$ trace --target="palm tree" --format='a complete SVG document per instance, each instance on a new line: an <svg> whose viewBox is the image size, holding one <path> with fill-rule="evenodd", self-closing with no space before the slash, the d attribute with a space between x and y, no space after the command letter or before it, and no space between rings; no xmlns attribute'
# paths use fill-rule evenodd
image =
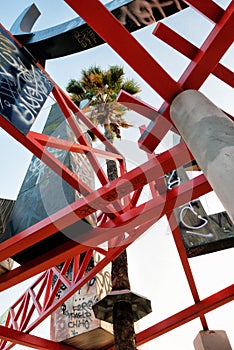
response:
<svg viewBox="0 0 234 350"><path fill-rule="evenodd" d="M82 70L81 79L78 81L74 79L70 80L66 89L71 95L72 100L79 105L82 100L87 100L87 104L85 109L88 117L92 120L94 124L104 128L104 134L108 141L113 143L115 138L121 139L120 128L127 128L131 126L122 118L127 109L123 106L116 102L117 96L121 89L133 95L141 91L135 80L124 79L124 71L122 67L116 65L111 67L107 70L103 70L97 66L92 66L87 70ZM124 302L116 303L113 309L113 323L115 343L115 350L136 350L133 314L131 304ZM130 289L128 274L127 252L125 251L112 262L112 290L123 290ZM112 160L107 160L107 171L108 179L111 181L118 177L116 162ZM91 130L89 135L93 138Z"/></svg>

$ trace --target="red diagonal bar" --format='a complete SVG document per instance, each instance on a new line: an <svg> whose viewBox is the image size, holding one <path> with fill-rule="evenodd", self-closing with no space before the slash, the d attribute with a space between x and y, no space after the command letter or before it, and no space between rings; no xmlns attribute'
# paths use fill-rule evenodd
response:
<svg viewBox="0 0 234 350"><path fill-rule="evenodd" d="M87 246L94 247L112 239L126 232L130 231L135 227L143 224L152 221L152 217L156 221L169 211L173 210L174 206L180 206L205 194L211 191L212 189L203 175L201 175L196 178L174 188L165 195L157 197L135 208L133 208L111 221L105 223L100 227L95 228L88 232L84 233L80 232L78 237L80 244L76 244L74 247L74 242L69 242L60 247L49 252L1 276L0 277L0 290L4 290L28 278L70 258L82 252L87 251L87 248L83 244Z"/></svg>
<svg viewBox="0 0 234 350"><path fill-rule="evenodd" d="M38 141L41 145L59 149L66 150L73 152L84 154L86 154L90 152L94 154L98 157L115 160L123 160L123 157L119 154L114 153L105 151L100 149L93 148L90 146L88 146L65 140L51 136L50 136L32 131L31 131L27 134L31 137L32 137Z"/></svg>
<svg viewBox="0 0 234 350"><path fill-rule="evenodd" d="M10 271L5 274L0 276L0 291L5 290L44 271L50 268L63 262L68 258L87 251L88 248L83 245L76 244L70 241L57 248L51 249L51 251L47 253L41 255L32 259L28 262Z"/></svg>
<svg viewBox="0 0 234 350"><path fill-rule="evenodd" d="M219 21L215 26L204 42L198 53L186 69L179 80L179 84L183 90L190 89L196 89L198 90L207 78L215 69L219 61L233 42L234 32L234 2L232 1L221 17ZM157 138L153 137L157 132L158 126L152 122L149 127L148 132L143 134L139 141L139 146L143 149L147 151L153 152L159 143ZM170 119L169 110L171 101L167 102L165 101L158 111L162 114L167 118Z"/></svg>
<svg viewBox="0 0 234 350"><path fill-rule="evenodd" d="M23 134L1 115L0 116L0 123L1 127L35 155L54 171L66 181L73 187L79 191L85 194L92 192L92 190L82 181L57 159L49 152L42 146L35 139L30 137L30 134L26 136Z"/></svg>
<svg viewBox="0 0 234 350"><path fill-rule="evenodd" d="M185 3L192 7L203 15L208 18L213 22L218 22L224 13L224 10L217 4L214 1L210 0L184 0Z"/></svg>
<svg viewBox="0 0 234 350"><path fill-rule="evenodd" d="M171 229L175 243L185 274L195 303L199 302L200 298L198 292L192 272L188 259L186 251L178 225L174 212L172 211L173 212L167 214L168 221L171 228ZM207 321L203 315L201 315L200 318L204 331L208 329Z"/></svg>
<svg viewBox="0 0 234 350"><path fill-rule="evenodd" d="M72 294L81 287L81 283L77 288L77 284L83 276L79 272L79 278L76 277L76 274L72 275L72 280L70 285L65 292L59 299L55 299L54 292L51 287L51 282L48 286L48 275L53 276L53 269L51 269L37 279L30 288L30 290L34 290L36 288L41 284L40 289L42 289L45 284L49 289L49 295L46 296L47 301L47 305L43 308L43 312L40 313L36 324L38 325L46 317L52 312L51 307L56 308L64 302L69 297L70 293L70 288L72 288ZM90 279L100 271L105 266L124 250L130 243L131 245L132 239L127 238L121 247L117 249L115 248L108 252L104 251L105 261L104 261L96 266L95 271L91 270L88 277ZM17 326L19 326L21 330L25 330L30 322L32 316L24 302L25 296L23 295L11 308L19 307L20 310L24 317L22 317ZM136 239L143 233L151 226L156 222L153 220L147 224L143 224L136 229L132 232ZM27 291L26 292L27 299L29 295ZM7 325L9 326L10 322L8 320ZM49 314L47 310L50 306ZM30 330L34 329L31 325ZM21 302L22 306L18 307ZM73 259L76 260L77 256ZM34 327L36 326L34 322ZM27 319L27 322L24 320ZM43 303L43 301L40 302Z"/></svg>
<svg viewBox="0 0 234 350"><path fill-rule="evenodd" d="M125 28L108 10L99 0L89 0L89 7L87 7L87 0L65 0L66 3L88 23L91 28L123 58L160 96L167 101L171 101L178 93L182 91L178 84L170 76L153 58L142 46ZM89 11L91 7L93 11Z"/></svg>
<svg viewBox="0 0 234 350"><path fill-rule="evenodd" d="M164 22L159 22L152 33L155 36L167 44L171 47L178 51L183 55L192 60L194 59L197 54L199 50L196 46L163 23Z"/></svg>
<svg viewBox="0 0 234 350"><path fill-rule="evenodd" d="M234 298L234 284L220 291L185 309L175 314L147 329L139 333L136 337L137 345L139 346L182 325L195 319L233 300Z"/></svg>
<svg viewBox="0 0 234 350"><path fill-rule="evenodd" d="M31 335L12 329L10 329L6 327L0 325L0 338L7 341L24 346L35 349L46 350L70 350L75 348L68 346L64 344L60 344L37 336Z"/></svg>
<svg viewBox="0 0 234 350"><path fill-rule="evenodd" d="M218 64L215 68L213 72L212 73L218 78L227 84L231 87L234 88L234 72L233 72L229 69L221 64Z"/></svg>
<svg viewBox="0 0 234 350"><path fill-rule="evenodd" d="M216 66L225 53L232 44L234 37L234 2L232 1L224 13L220 20L215 26L201 47L198 54L194 59L189 65L179 80L179 84L180 83L184 90L189 89L196 89L198 90L209 75L209 74L213 72Z"/></svg>
<svg viewBox="0 0 234 350"><path fill-rule="evenodd" d="M115 203L116 199L122 198L136 189L140 188L166 173L167 173L182 165L187 163L193 159L184 143L180 143L180 144L152 159L148 161L107 185L95 191L86 197L80 199L76 202L64 208L41 221L4 242L0 243L0 260L3 260L34 244L47 237L82 219L98 210L106 211L106 207L111 203Z"/></svg>
<svg viewBox="0 0 234 350"><path fill-rule="evenodd" d="M135 97L123 90L122 89L117 97L117 101L126 107L134 111L151 120L155 120L155 118L158 114L158 110L143 101L138 98Z"/></svg>
<svg viewBox="0 0 234 350"><path fill-rule="evenodd" d="M64 100L69 108L75 113L76 117L82 121L95 135L106 147L109 151L115 153L113 154L118 154L122 155L120 153L114 145L108 141L98 128L93 124L77 106L71 99L69 96L64 93L64 91L60 90L60 92Z"/></svg>
<svg viewBox="0 0 234 350"><path fill-rule="evenodd" d="M81 274L79 280L73 281L71 285L64 293L59 299L54 299L47 305L51 306L47 309L44 309L37 319L33 321L33 323L27 327L27 331L31 331L39 324L50 314L62 304L66 300L84 285L88 281L93 277L100 271L116 257L132 243L133 239L127 238L124 243L121 247L112 249L105 253L105 258L96 265L90 272L86 273L85 278L82 279L82 275ZM151 220L151 222L145 224L145 223L141 225L136 229L130 232L136 239L155 223L155 220ZM36 283L33 284L36 285ZM26 328L23 329L26 330Z"/></svg>
<svg viewBox="0 0 234 350"><path fill-rule="evenodd" d="M61 93L59 88L55 85L53 92L54 95L59 104L60 107L64 115L72 129L79 142L80 143L84 145L89 146L89 144L85 136L74 117L72 115L71 111L63 97ZM87 153L87 158L89 161L102 185L104 185L108 183L109 182L107 177L100 164L93 153Z"/></svg>
<svg viewBox="0 0 234 350"><path fill-rule="evenodd" d="M199 52L199 48L181 36L170 28L165 25L164 23L160 22L157 26L153 32L153 34L171 47L178 51L189 59L193 60ZM218 78L224 81L224 82L234 88L234 74L231 70L219 63L215 67L211 74L215 75Z"/></svg>

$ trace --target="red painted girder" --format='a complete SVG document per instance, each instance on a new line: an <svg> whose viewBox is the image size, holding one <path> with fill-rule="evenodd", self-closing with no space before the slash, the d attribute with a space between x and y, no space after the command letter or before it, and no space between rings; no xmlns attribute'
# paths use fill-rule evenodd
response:
<svg viewBox="0 0 234 350"><path fill-rule="evenodd" d="M29 324L31 320L32 314L31 312L32 308L29 310L28 305L23 304L24 297L22 297L10 308L14 310L15 307L19 308L19 309L24 316L18 322L15 326L19 328L24 331L27 329L31 331L38 325L56 309L66 300L85 284L87 280L89 280L93 277L100 271L117 256L131 244L133 240L133 235L136 239L156 222L152 219L151 222L145 224L145 223L130 232L132 237L125 240L119 248L112 249L105 253L105 258L101 262L96 265L94 271L93 269L86 275L86 279L82 279L83 275L79 272L76 276L74 275L68 288L64 293L59 299L55 299L54 290L52 292L51 286L51 282L48 286L50 294L47 298L47 303L44 307L42 312L39 312L38 318L34 320L32 324ZM28 290L32 290L38 287L41 282L40 290L44 286L47 281L47 276L52 273L52 277L53 275L52 268L46 272L46 273L39 277L38 281L34 282L32 286ZM7 325L9 326L14 319L9 319ZM27 296L30 295L26 291ZM20 307L20 303L23 305ZM24 322L26 318L27 322ZM43 304L43 301L40 302ZM83 271L84 274L84 268Z"/></svg>
<svg viewBox="0 0 234 350"><path fill-rule="evenodd" d="M215 26L206 39L200 49L198 53L182 75L178 82L183 90L190 89L194 89L198 90L207 78L215 69L219 61L233 42L234 30L234 2L232 1L217 24ZM139 140L139 146L146 151L153 152L159 143L157 139L153 136L157 131L158 126L154 123L151 123L149 127L149 131L143 135ZM159 110L160 113L170 120L170 116L169 111L172 100L163 103Z"/></svg>
<svg viewBox="0 0 234 350"><path fill-rule="evenodd" d="M165 175L161 177L154 180L156 181L151 182L149 185L152 197L152 198L156 198L159 195L164 194L168 191L165 180ZM147 152L147 157L148 159L152 159L155 155L154 151L153 153L151 153ZM140 133L141 135L144 131L145 133L146 128L145 125L139 127Z"/></svg>
<svg viewBox="0 0 234 350"><path fill-rule="evenodd" d="M164 24L165 23L160 22L155 29L152 34L163 41L189 59L193 60L199 52L199 48L180 35L170 28ZM219 62L214 68L212 74L226 83L232 87L234 87L234 74L231 70L224 66Z"/></svg>
<svg viewBox="0 0 234 350"><path fill-rule="evenodd" d="M60 176L62 175L63 179L69 183L73 187L79 191L85 194L92 192L92 190L82 181L57 159L34 139L30 137L30 135L26 136L23 134L1 115L0 116L0 124L2 128L6 131L18 141L40 159Z"/></svg>
<svg viewBox="0 0 234 350"><path fill-rule="evenodd" d="M92 131L99 140L105 145L109 152L112 152L116 154L121 154L113 144L109 142L96 126L92 123L78 107L65 92L60 89L60 91L61 95L69 108L73 111L77 118L81 120L87 127L88 129Z"/></svg>
<svg viewBox="0 0 234 350"><path fill-rule="evenodd" d="M120 153L113 145L110 141L106 139L98 129L83 113L69 97L69 96L64 93L57 85L55 88L57 99L60 103L64 113L70 121L71 110L75 115L75 116L81 120L94 134L105 146L105 149L115 154L119 154L122 158L119 162L120 168L120 175L123 175L126 171L126 163L123 156ZM87 156L90 162L102 185L108 184L109 181L101 166L97 161L93 153L87 153ZM114 209L122 212L121 202L117 201ZM86 139L82 134L77 140L81 140L85 145L89 146L89 145ZM77 130L77 135L78 137L80 130ZM77 123L75 123L75 127L78 127ZM74 120L71 126L73 126L75 119Z"/></svg>
<svg viewBox="0 0 234 350"><path fill-rule="evenodd" d="M233 300L234 298L234 283L228 287L212 295L189 307L169 317L149 328L137 334L136 339L137 346L139 346L182 325L195 319Z"/></svg>
<svg viewBox="0 0 234 350"><path fill-rule="evenodd" d="M5 274L0 277L0 290L4 290L18 283L59 263L83 251L87 251L87 248L83 244L87 246L94 247L112 239L117 236L133 229L139 225L152 221L152 217L156 221L169 211L173 210L175 207L180 206L205 194L212 190L203 174L194 179L190 180L183 184L170 190L166 195L159 196L135 208L133 208L117 217L113 221L109 221L105 223L100 227L95 228L88 232L84 233L79 233L78 239L81 244L69 249L67 247L73 243L71 241L59 248L49 252ZM49 228L51 226L45 226L44 229ZM61 253L62 247L64 249ZM57 252L56 256L53 255Z"/></svg>
<svg viewBox="0 0 234 350"><path fill-rule="evenodd" d="M100 149L93 148L90 146L85 145L72 142L51 136L50 136L32 131L31 131L27 134L31 137L37 140L41 145L45 146L69 151L83 154L92 153L98 157L115 160L123 160L123 157L119 154L114 153L105 151Z"/></svg>
<svg viewBox="0 0 234 350"><path fill-rule="evenodd" d="M144 186L157 178L162 176L180 166L187 163L193 159L183 142L169 150L150 160L130 171L126 174L113 181L109 184L93 192L84 198L82 198L32 226L4 242L0 243L0 260L3 260L46 238L70 225L82 219L98 210L106 211L106 207L110 204L132 192Z"/></svg>
<svg viewBox="0 0 234 350"><path fill-rule="evenodd" d="M189 5L189 6L194 8L195 10L199 12L203 15L208 18L213 22L218 22L223 15L224 14L224 10L217 4L214 1L210 0L204 0L206 1L200 0L185 0L183 1Z"/></svg>
<svg viewBox="0 0 234 350"><path fill-rule="evenodd" d="M70 109L67 104L62 95L59 88L56 85L53 90L53 93L66 119L74 133L79 143L84 144L82 145L90 146L84 134L78 124L76 120L72 114ZM102 167L98 161L93 153L87 153L87 158L89 161L94 170L94 173L96 173L102 185L104 185L108 183L109 182L107 176L103 170Z"/></svg>
<svg viewBox="0 0 234 350"><path fill-rule="evenodd" d="M14 345L17 344L31 348L41 350L67 350L76 349L73 347L71 347L64 344L60 344L37 336L27 334L11 328L11 329L8 328L0 325L0 339L8 341L14 343ZM12 347L8 347L9 350Z"/></svg>
<svg viewBox="0 0 234 350"><path fill-rule="evenodd" d="M108 44L138 73L161 97L167 101L171 101L178 93L182 91L178 84L171 77L154 59L147 51L106 8L99 0L89 0L89 7L87 7L87 0L64 0L67 4L87 22L90 27L94 29L97 34ZM91 7L93 11L89 11Z"/></svg>
<svg viewBox="0 0 234 350"><path fill-rule="evenodd" d="M143 101L138 98L135 97L123 90L121 90L117 97L117 102L121 103L122 104L129 109L134 111L151 120L155 120L155 118L158 114L158 110L156 109L152 106Z"/></svg>
<svg viewBox="0 0 234 350"><path fill-rule="evenodd" d="M152 106L143 101L138 98L133 96L122 90L121 90L117 98L117 101L128 108L136 112L153 121L157 120L157 119L160 115L159 111ZM173 131L177 133L179 132L177 130L172 124L167 126Z"/></svg>
<svg viewBox="0 0 234 350"><path fill-rule="evenodd" d="M32 320L32 322L23 330L30 333L36 327L47 317L60 306L64 303L63 302L69 298L85 284L100 271L117 256L126 248L124 246L117 249L113 249L108 253L104 259L100 261L97 265L92 268L93 269L84 275L82 277L81 275L79 280L71 284L71 286L65 291L63 296L56 300L54 299L52 303L49 303L47 307L39 314L37 318Z"/></svg>
<svg viewBox="0 0 234 350"><path fill-rule="evenodd" d="M17 284L42 272L48 269L65 261L67 258L72 257L83 252L85 252L89 249L83 245L75 244L71 241L70 241L57 248L52 249L51 251L33 259L26 263L0 276L0 291L2 291L12 287Z"/></svg>
<svg viewBox="0 0 234 350"><path fill-rule="evenodd" d="M207 193L211 191L212 189L203 175L198 175L195 179L189 180L181 185L176 187L169 191L164 195L160 195L149 201L129 210L118 217L111 222L106 223L104 226L109 229L112 229L113 234L122 227L127 231L133 224L136 226L149 221L153 218L159 220L163 215L172 210L176 207L178 207Z"/></svg>
<svg viewBox="0 0 234 350"><path fill-rule="evenodd" d="M198 90L209 75L209 74L213 72L216 66L225 53L232 44L234 37L234 2L232 1L226 10L221 18L217 23L204 42L195 58L189 65L179 80L179 84L182 86L183 90L190 89L196 89Z"/></svg>
<svg viewBox="0 0 234 350"><path fill-rule="evenodd" d="M181 234L174 212L172 211L173 212L167 214L167 218L171 229L174 240L184 271L195 303L199 302L200 300L195 281L192 272L188 259L186 251L183 240ZM204 330L208 330L207 320L206 322L205 316L201 315L200 318Z"/></svg>

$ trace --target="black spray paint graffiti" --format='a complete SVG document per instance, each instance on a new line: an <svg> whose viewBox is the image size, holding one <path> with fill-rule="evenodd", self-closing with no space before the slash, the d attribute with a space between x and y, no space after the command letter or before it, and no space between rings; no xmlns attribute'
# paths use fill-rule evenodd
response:
<svg viewBox="0 0 234 350"><path fill-rule="evenodd" d="M6 33L4 29L0 27L0 113L25 135L32 125L41 109L53 86L52 82L48 78L32 61L29 56L27 57L23 50L18 47L11 37Z"/></svg>
<svg viewBox="0 0 234 350"><path fill-rule="evenodd" d="M96 296L93 296L92 298L86 301L84 297L79 299L78 303L76 298L73 303L77 303L77 304L73 305L71 311L67 310L67 307L65 303L63 304L61 308L62 308L63 315L67 317L68 320L67 324L69 329L70 328L76 329L79 328L83 328L87 330L89 329L94 317L92 307L98 300ZM78 330L76 330L76 331L78 335Z"/></svg>

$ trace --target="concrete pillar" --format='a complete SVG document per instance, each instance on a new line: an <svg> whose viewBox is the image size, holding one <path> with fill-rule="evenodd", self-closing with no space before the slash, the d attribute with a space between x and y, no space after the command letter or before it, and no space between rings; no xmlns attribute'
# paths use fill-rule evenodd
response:
<svg viewBox="0 0 234 350"><path fill-rule="evenodd" d="M221 330L211 331L213 330L209 330L207 331L200 331L194 341L194 346L195 350L232 350L231 346L225 331Z"/></svg>
<svg viewBox="0 0 234 350"><path fill-rule="evenodd" d="M234 223L234 203L233 205L234 191L233 181L234 173L234 122L229 118L223 112L201 93L195 90L188 90L179 94L172 102L170 112L171 118L208 180L210 184L225 208Z"/></svg>

